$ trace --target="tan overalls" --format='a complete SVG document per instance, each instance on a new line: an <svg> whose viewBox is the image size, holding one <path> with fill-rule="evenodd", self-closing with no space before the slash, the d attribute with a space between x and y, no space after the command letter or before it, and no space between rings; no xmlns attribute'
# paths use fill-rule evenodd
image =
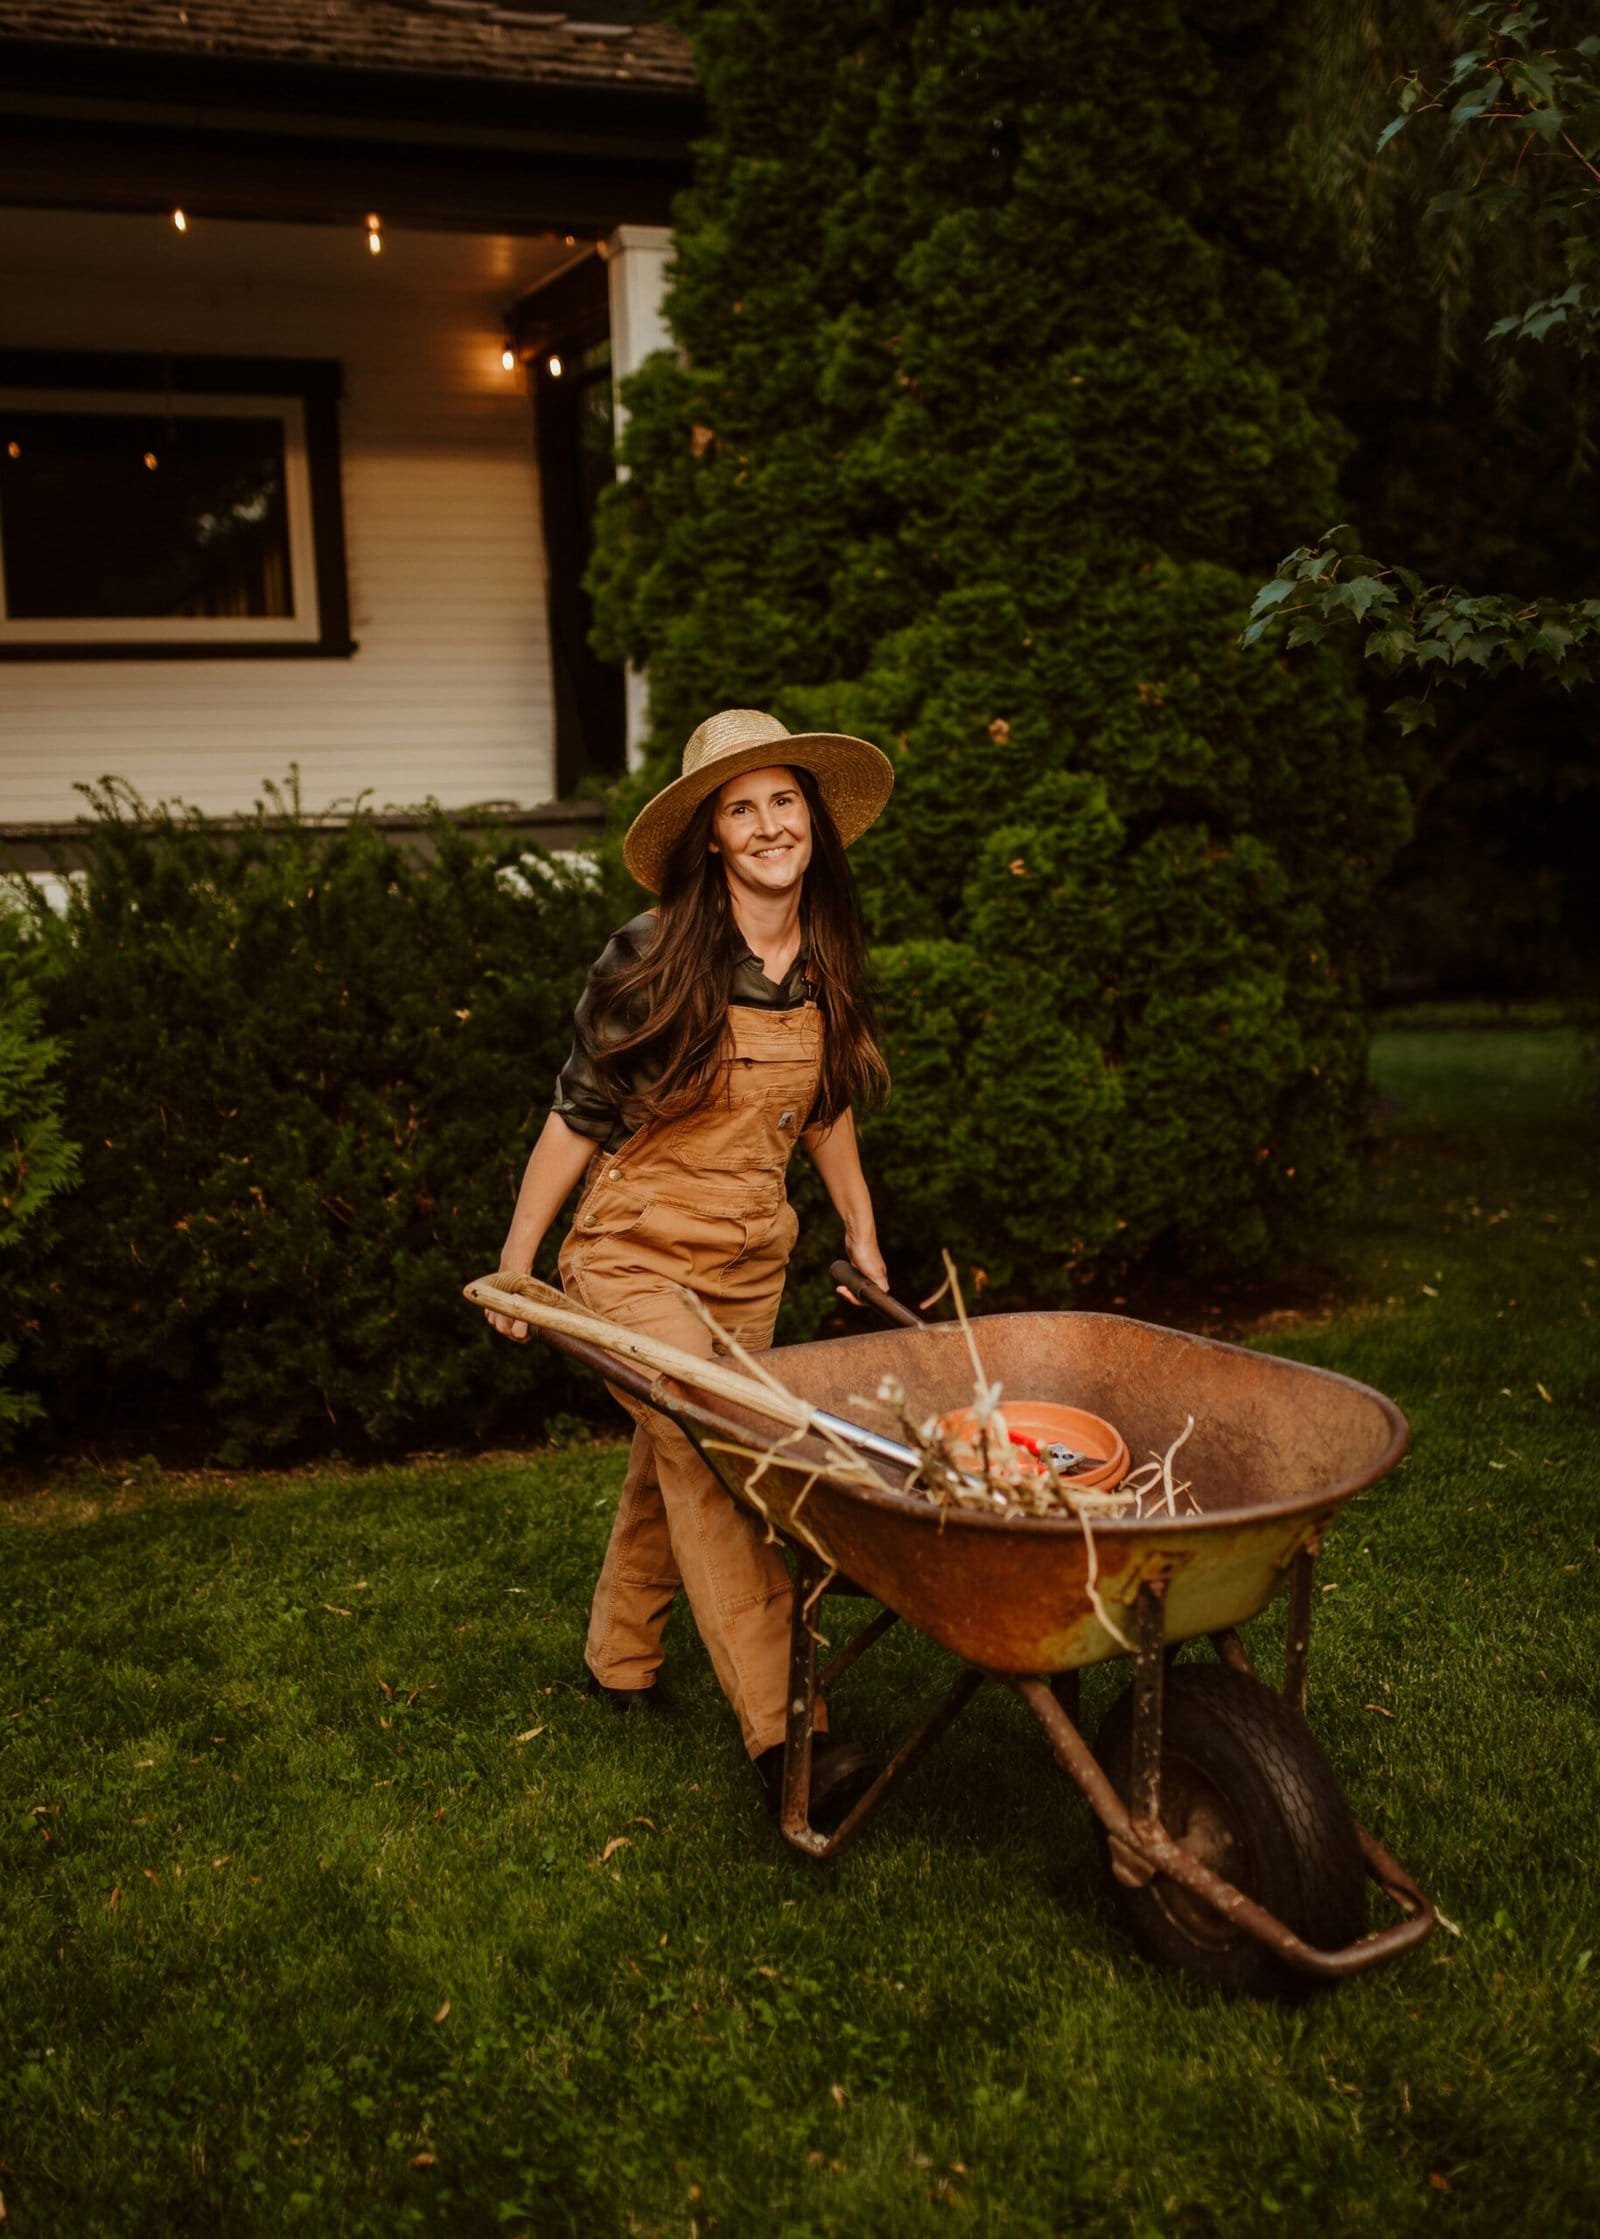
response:
<svg viewBox="0 0 1600 2239"><path fill-rule="evenodd" d="M817 1005L782 1011L730 1005L726 1066L706 1105L682 1121L648 1123L615 1153L598 1152L558 1263L564 1288L595 1312L709 1358L716 1340L674 1293L675 1284L694 1290L718 1323L754 1351L770 1343L798 1223L784 1191L787 1163L812 1106L820 1079L823 1021ZM752 1757L784 1739L791 1585L782 1556L754 1515L734 1502L676 1425L617 1394L639 1425L591 1614L585 1660L601 1684L633 1690L653 1685L671 1601L681 1585Z"/></svg>

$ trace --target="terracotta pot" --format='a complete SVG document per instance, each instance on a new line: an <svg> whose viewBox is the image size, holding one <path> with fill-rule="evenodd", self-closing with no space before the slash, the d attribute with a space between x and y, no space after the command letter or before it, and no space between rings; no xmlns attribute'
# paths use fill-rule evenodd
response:
<svg viewBox="0 0 1600 2239"><path fill-rule="evenodd" d="M1060 1443L1080 1453L1105 1457L1073 1474L1070 1483L1084 1489L1115 1487L1130 1470L1129 1448L1113 1424L1085 1410L1057 1403L1006 1400L1000 1409L1011 1432L1042 1445ZM946 1436L977 1444L977 1427L971 1408L953 1410L940 1418L940 1431Z"/></svg>

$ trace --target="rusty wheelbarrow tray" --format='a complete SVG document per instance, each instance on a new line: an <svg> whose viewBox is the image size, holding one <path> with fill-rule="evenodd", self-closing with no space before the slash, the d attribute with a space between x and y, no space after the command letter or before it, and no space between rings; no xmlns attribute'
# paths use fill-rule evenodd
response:
<svg viewBox="0 0 1600 2239"><path fill-rule="evenodd" d="M1181 1456L1198 1512L1096 1520L1090 1541L1075 1519L996 1516L839 1480L820 1437L778 1440L770 1422L565 1337L551 1340L681 1426L735 1497L755 1507L794 1548L797 1571L781 1833L814 1859L835 1858L855 1840L891 1789L988 1681L1009 1686L1031 1713L1103 1828L1108 1862L1128 1924L1156 1955L1229 1988L1258 1990L1353 1974L1419 1944L1436 1925L1436 1908L1374 1837L1356 1824L1304 1720L1314 1565L1327 1524L1341 1505L1393 1469L1409 1443L1404 1417L1381 1393L1338 1374L1116 1315L1066 1311L987 1316L977 1326L986 1369L1011 1392L1085 1407L1117 1424L1135 1455L1166 1450L1191 1413L1196 1424ZM964 1669L837 1830L826 1837L810 1827L806 1807L816 1702L900 1618L959 1657ZM819 1408L856 1419L885 1374L899 1379L916 1420L971 1401L971 1364L957 1324L921 1324L774 1349L763 1358L788 1389ZM1077 1673L1085 1666L1126 1654L1134 1663L1133 1686L1102 1727L1098 1756L1079 1729ZM880 1613L819 1670L814 1613L822 1591L840 1580L881 1603ZM1238 1629L1288 1585L1286 1676L1280 1698L1258 1681ZM1404 1916L1378 1933L1358 1933L1363 1869ZM1262 1883L1310 1894L1299 1928L1264 1903ZM1207 1638L1219 1664L1171 1668L1179 1646Z"/></svg>

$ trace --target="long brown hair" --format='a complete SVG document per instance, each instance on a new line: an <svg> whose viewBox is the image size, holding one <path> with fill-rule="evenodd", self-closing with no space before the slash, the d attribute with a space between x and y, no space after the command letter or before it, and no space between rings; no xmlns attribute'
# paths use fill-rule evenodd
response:
<svg viewBox="0 0 1600 2239"><path fill-rule="evenodd" d="M679 1119L699 1108L711 1096L723 1057L726 1019L735 968L745 946L734 916L721 857L710 850L717 796L713 793L699 805L668 860L660 898L656 936L642 957L609 980L600 994L605 1008L640 1022L594 1053L600 1084L638 1121ZM838 830L810 770L791 767L810 809L813 850L802 888L802 936L808 947L808 971L824 1020L822 1074L808 1124L831 1125L851 1104L879 1104L888 1093L889 1073L876 1041L867 968L866 937L854 878Z"/></svg>

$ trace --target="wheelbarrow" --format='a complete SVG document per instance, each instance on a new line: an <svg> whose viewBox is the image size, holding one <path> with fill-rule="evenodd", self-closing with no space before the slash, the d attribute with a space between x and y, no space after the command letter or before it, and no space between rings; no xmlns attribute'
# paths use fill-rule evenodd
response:
<svg viewBox="0 0 1600 2239"><path fill-rule="evenodd" d="M1149 1955L1230 1992L1283 1993L1354 1974L1422 1943L1438 1920L1433 1903L1351 1811L1305 1716L1315 1560L1336 1510L1397 1465L1409 1442L1406 1421L1383 1394L1341 1375L1128 1318L1096 1312L1044 1311L984 1317L977 1325L986 1372L1015 1396L1069 1402L1117 1424L1135 1454L1164 1451L1192 1414L1183 1460L1193 1512L1100 1516L1089 1531L1073 1516L1012 1516L932 1503L899 1490L910 1470L879 1458L875 1485L836 1468L837 1449L819 1434L778 1439L768 1417L629 1364L602 1345L545 1332L565 1352L680 1426L734 1497L756 1508L792 1549L796 1574L780 1828L785 1841L816 1860L834 1859L856 1841L887 1797L986 1683L1007 1686L1030 1713L1096 1818L1114 1903L1131 1935ZM806 1806L818 1700L901 1620L952 1652L961 1669L833 1833L812 1828ZM898 1327L774 1349L761 1360L802 1401L849 1419L886 1376L899 1381L914 1420L970 1402L973 1370L960 1326L926 1323L840 1261L831 1272ZM1289 1620L1281 1693L1262 1682L1238 1630L1286 1588ZM1089 1745L1079 1725L1079 1673L1118 1656L1132 1660L1132 1679ZM823 1591L843 1589L875 1599L880 1611L824 1664L814 1617ZM1367 1876L1402 1916L1376 1932L1363 1933ZM1175 1661L1189 1641L1210 1643L1211 1657Z"/></svg>

